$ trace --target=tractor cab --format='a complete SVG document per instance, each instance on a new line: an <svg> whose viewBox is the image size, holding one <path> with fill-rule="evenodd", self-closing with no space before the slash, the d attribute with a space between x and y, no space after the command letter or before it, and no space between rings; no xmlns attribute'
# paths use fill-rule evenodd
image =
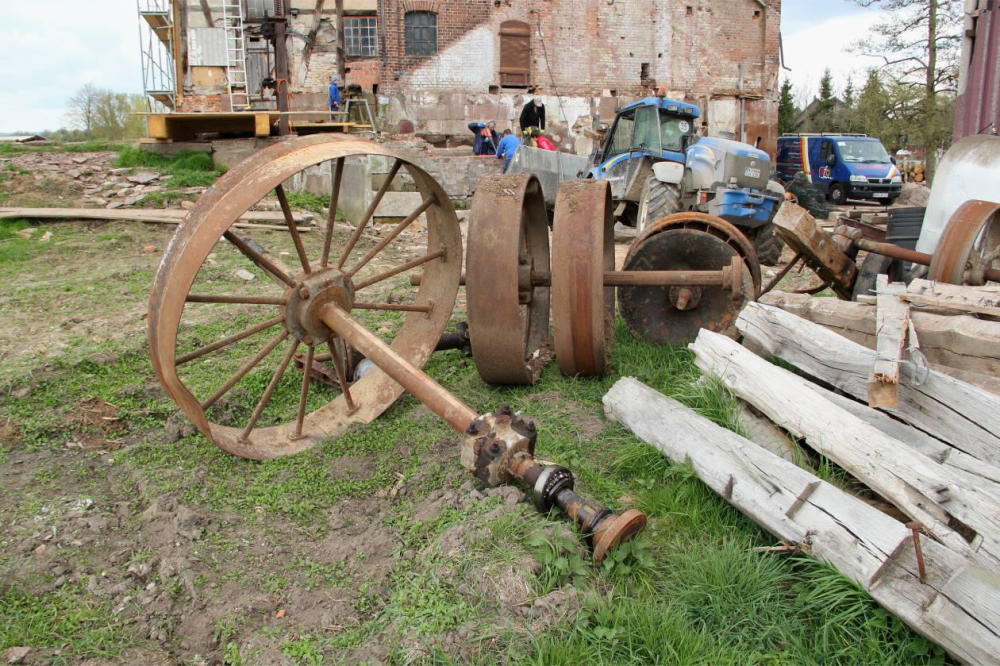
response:
<svg viewBox="0 0 1000 666"><path fill-rule="evenodd" d="M685 152L695 133L695 119L699 117L699 107L685 103L657 97L649 97L629 104L620 110L603 146L591 156L590 175L597 179L607 179L611 184L615 199L625 198L624 187L633 180L634 171L644 163L651 161L668 161L685 164ZM643 157L651 158L647 160L635 159Z"/></svg>

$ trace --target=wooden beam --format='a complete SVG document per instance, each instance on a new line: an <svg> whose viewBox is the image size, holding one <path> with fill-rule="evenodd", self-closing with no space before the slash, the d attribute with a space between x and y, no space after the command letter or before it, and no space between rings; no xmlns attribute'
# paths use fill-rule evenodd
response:
<svg viewBox="0 0 1000 666"><path fill-rule="evenodd" d="M606 414L678 464L690 464L700 479L720 496L781 541L796 546L831 565L863 587L874 600L919 633L938 644L961 662L978 665L993 664L1000 648L1000 628L997 621L1000 604L1000 586L996 574L961 557L930 539L920 540L928 577L921 584L911 531L906 526L864 502L706 419L688 408L630 378L622 378L612 388L603 399Z"/></svg>
<svg viewBox="0 0 1000 666"><path fill-rule="evenodd" d="M774 220L776 233L796 252L806 257L808 265L825 281L830 283L835 292L843 298L849 299L858 270L855 262L844 253L833 237L819 228L811 214L802 207L786 202L780 208Z"/></svg>
<svg viewBox="0 0 1000 666"><path fill-rule="evenodd" d="M255 129L255 136L260 137L266 137L270 135L271 128L270 115L266 113L261 114L259 113L254 115Z"/></svg>
<svg viewBox="0 0 1000 666"><path fill-rule="evenodd" d="M1000 466L1000 397L933 370L929 372L923 384L915 381L916 372L911 367L904 367L899 388L899 406L885 410L894 416L976 458ZM867 379L875 356L874 352L820 326L776 308L751 302L743 311L737 321L737 328L743 335L767 353L785 360L811 376L816 377L860 400L867 400Z"/></svg>
<svg viewBox="0 0 1000 666"><path fill-rule="evenodd" d="M146 116L147 130L147 135L149 138L166 140L171 138L167 126L166 114L151 114Z"/></svg>
<svg viewBox="0 0 1000 666"><path fill-rule="evenodd" d="M208 0L200 0L201 9L207 25L207 27L214 27L214 21L211 9Z"/></svg>
<svg viewBox="0 0 1000 666"><path fill-rule="evenodd" d="M176 223L183 221L189 211L178 209L96 209L74 208L0 208L0 219L24 218L29 219L78 219L123 220ZM241 223L253 221L262 222L278 221L284 222L285 218L280 211L246 211L240 218ZM307 224L315 218L311 213L294 213L293 218L298 224ZM299 227L300 232L310 227Z"/></svg>
<svg viewBox="0 0 1000 666"><path fill-rule="evenodd" d="M919 337L921 350L932 364L977 373L1000 376L1000 323L965 315L944 315L911 309L910 316ZM875 308L865 304L831 298L816 298L806 295L772 291L761 298L761 303L776 307L820 325L870 349L875 348Z"/></svg>
<svg viewBox="0 0 1000 666"><path fill-rule="evenodd" d="M921 279L916 279L909 284L904 294L899 296L916 306L923 306L988 315L994 317L1000 317L1000 288L986 286L980 287L955 285Z"/></svg>
<svg viewBox="0 0 1000 666"><path fill-rule="evenodd" d="M931 535L956 552L1000 572L1000 492L995 487L967 487L962 476L897 441L811 390L808 381L757 356L728 337L703 329L695 342L690 345L699 368L720 378L728 389L757 408L773 421L796 436L805 438L810 447L835 462L911 518L922 523ZM977 535L971 545L955 527L960 524L970 527Z"/></svg>
<svg viewBox="0 0 1000 666"><path fill-rule="evenodd" d="M872 407L898 407L898 387L900 379L900 367L906 342L909 324L909 306L896 296L906 292L906 285L901 283L889 284L887 275L882 274L877 276L876 354L868 380L868 404Z"/></svg>

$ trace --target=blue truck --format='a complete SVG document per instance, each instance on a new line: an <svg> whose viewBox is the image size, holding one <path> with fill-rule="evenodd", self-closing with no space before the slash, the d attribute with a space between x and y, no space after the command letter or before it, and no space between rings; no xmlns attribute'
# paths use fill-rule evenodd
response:
<svg viewBox="0 0 1000 666"><path fill-rule="evenodd" d="M700 137L695 130L700 113L697 106L661 97L647 97L620 108L604 142L589 158L522 147L516 152L510 172L527 171L539 176L548 205L553 205L558 183L569 178L592 178L609 181L618 220L641 231L648 225L666 215L683 211L704 212L731 222L755 245L761 261L772 264L780 255L781 245L774 235L771 221L785 197L784 189L771 179L771 162L767 153L747 144L718 137Z"/></svg>
<svg viewBox="0 0 1000 666"><path fill-rule="evenodd" d="M789 183L799 171L834 204L841 205L849 199L862 200L873 200L886 206L890 205L900 196L902 189L902 174L878 139L861 134L829 133L789 134L779 136L777 154L777 174L780 181Z"/></svg>

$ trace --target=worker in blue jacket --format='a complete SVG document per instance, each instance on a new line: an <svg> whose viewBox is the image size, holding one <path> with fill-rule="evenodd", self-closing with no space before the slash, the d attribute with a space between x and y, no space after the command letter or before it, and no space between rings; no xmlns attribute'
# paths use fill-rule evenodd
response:
<svg viewBox="0 0 1000 666"><path fill-rule="evenodd" d="M340 86L341 80L339 76L335 75L331 78L329 93L328 104L331 110L331 120L335 120L333 113L340 110L341 102Z"/></svg>
<svg viewBox="0 0 1000 666"><path fill-rule="evenodd" d="M475 155L494 155L497 149L497 135L495 129L496 122L492 120L487 123L479 122L468 123L468 128L475 134L475 138L473 146L473 151Z"/></svg>
<svg viewBox="0 0 1000 666"><path fill-rule="evenodd" d="M505 159L503 170L505 174L520 144L519 138L511 133L510 129L505 129L501 140L497 149L496 156L499 159Z"/></svg>

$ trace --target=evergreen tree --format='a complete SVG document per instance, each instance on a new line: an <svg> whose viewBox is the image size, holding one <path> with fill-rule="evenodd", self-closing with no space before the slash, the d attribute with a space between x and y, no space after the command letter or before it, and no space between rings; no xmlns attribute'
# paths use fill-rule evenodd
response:
<svg viewBox="0 0 1000 666"><path fill-rule="evenodd" d="M797 109L793 97L791 80L785 79L781 86L779 99L778 116L778 129L779 135L781 134L794 132L794 120L797 113Z"/></svg>

